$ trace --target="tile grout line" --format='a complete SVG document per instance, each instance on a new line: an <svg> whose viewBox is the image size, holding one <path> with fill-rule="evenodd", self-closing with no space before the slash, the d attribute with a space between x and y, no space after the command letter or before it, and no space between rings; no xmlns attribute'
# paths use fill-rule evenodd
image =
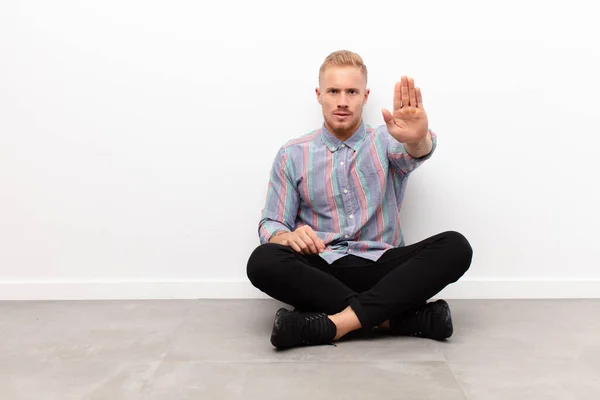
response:
<svg viewBox="0 0 600 400"><path fill-rule="evenodd" d="M145 392L147 388L150 383L154 378L158 370L162 364L166 356L169 352L171 348L175 338L177 334L185 323L193 306L197 305L197 299L186 311L181 321L178 326L174 330L172 336L166 348L164 353L160 359L156 367L140 391L140 395L139 399L142 400Z"/></svg>
<svg viewBox="0 0 600 400"><path fill-rule="evenodd" d="M465 389L460 381L457 376L452 367L439 343L435 343L436 347L441 354L444 361L451 373L459 387L463 395L466 400L469 400L469 397L466 392Z"/></svg>
<svg viewBox="0 0 600 400"><path fill-rule="evenodd" d="M443 351L441 351L444 361L447 366L462 392L466 400L470 400L463 386L458 378L455 373L445 355ZM438 346L437 343L436 346Z"/></svg>

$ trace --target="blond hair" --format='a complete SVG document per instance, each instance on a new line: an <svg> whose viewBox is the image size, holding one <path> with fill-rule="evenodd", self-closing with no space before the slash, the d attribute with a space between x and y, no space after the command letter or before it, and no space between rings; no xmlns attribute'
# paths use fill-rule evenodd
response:
<svg viewBox="0 0 600 400"><path fill-rule="evenodd" d="M333 52L326 57L319 70L319 83L327 66L349 66L358 67L367 81L367 68L363 61L362 57L356 53L348 50L339 50L334 52Z"/></svg>

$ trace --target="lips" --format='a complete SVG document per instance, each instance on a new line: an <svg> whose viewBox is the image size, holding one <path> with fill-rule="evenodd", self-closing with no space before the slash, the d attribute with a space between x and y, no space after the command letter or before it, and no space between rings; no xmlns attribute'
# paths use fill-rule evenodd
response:
<svg viewBox="0 0 600 400"><path fill-rule="evenodd" d="M348 113L334 113L334 115L342 117L351 115Z"/></svg>

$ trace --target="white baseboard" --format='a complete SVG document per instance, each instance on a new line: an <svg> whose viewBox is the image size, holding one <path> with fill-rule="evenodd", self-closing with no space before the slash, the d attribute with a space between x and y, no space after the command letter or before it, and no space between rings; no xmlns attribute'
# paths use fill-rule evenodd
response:
<svg viewBox="0 0 600 400"><path fill-rule="evenodd" d="M265 294L256 289L247 281L229 281L203 280L201 281L0 281L0 300L103 300L126 299L218 299L269 298ZM434 297L452 299L503 299L566 298L600 298L600 279L585 280L505 279L465 279L447 287Z"/></svg>

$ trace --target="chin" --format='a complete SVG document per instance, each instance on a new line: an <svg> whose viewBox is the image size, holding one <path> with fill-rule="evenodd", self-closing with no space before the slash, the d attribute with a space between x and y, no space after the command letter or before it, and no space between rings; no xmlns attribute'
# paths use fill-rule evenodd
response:
<svg viewBox="0 0 600 400"><path fill-rule="evenodd" d="M331 123L330 121L330 126L332 126L337 133L345 135L356 129L353 127L357 126L356 121L350 121L352 122L342 123Z"/></svg>

